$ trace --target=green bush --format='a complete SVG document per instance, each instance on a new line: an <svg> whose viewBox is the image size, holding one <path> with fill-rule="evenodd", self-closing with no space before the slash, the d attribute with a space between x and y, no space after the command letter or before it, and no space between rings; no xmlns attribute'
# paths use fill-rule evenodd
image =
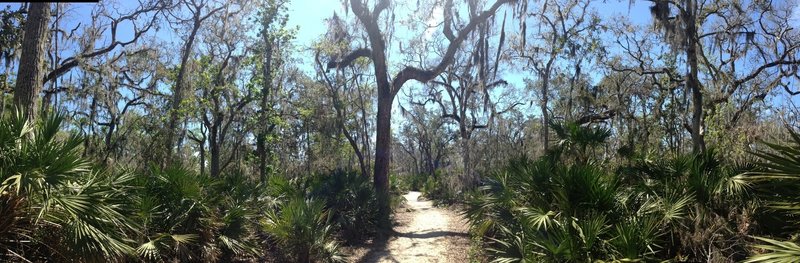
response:
<svg viewBox="0 0 800 263"><path fill-rule="evenodd" d="M377 207L375 194L373 186L369 179L355 172L350 172L338 170L324 176L317 176L318 181L312 190L311 196L320 200L325 200L326 207L331 213L332 221L336 227L337 231L347 242L352 243L362 240L368 235L374 233L377 227Z"/></svg>
<svg viewBox="0 0 800 263"><path fill-rule="evenodd" d="M79 150L81 139L76 136L65 136L58 132L63 119L60 114L52 113L35 123L28 122L19 111L13 117L0 119L0 208L0 247L4 252L0 259L19 261L66 261L74 259L82 261L100 261L104 258L118 258L133 253L132 241L125 234L135 230L135 226L118 204L124 197L126 186L131 180L131 176L92 169L91 162L80 155Z"/></svg>
<svg viewBox="0 0 800 263"><path fill-rule="evenodd" d="M421 191L425 183L430 176L426 174L407 174L405 175L391 175L390 180L392 184L393 190L397 193L401 194L405 193L409 191Z"/></svg>
<svg viewBox="0 0 800 263"><path fill-rule="evenodd" d="M251 183L236 176L227 176L219 178L212 178L181 167L171 167L164 170L152 170L149 175L138 177L137 186L130 198L132 200L134 220L142 223L137 251L138 255L146 259L155 260L179 259L185 261L197 260L214 261L229 261L236 257L251 257L257 254L257 241L254 233L257 228L254 220L258 215L263 202L256 201L262 198L258 190Z"/></svg>
<svg viewBox="0 0 800 263"><path fill-rule="evenodd" d="M443 204L447 205L455 203L457 200L456 194L454 193L452 188L445 184L442 175L440 171L436 171L435 176L428 176L421 188L422 195L427 198L433 201L437 205Z"/></svg>
<svg viewBox="0 0 800 263"><path fill-rule="evenodd" d="M406 193L411 190L412 190L411 184L409 182L408 178L409 177L392 174L390 176L390 190L393 196L394 195L402 195Z"/></svg>
<svg viewBox="0 0 800 263"><path fill-rule="evenodd" d="M329 234L337 236L346 242L352 244L357 243L375 232L377 228L377 207L374 189L370 180L358 173L350 171L337 170L329 173L320 173L303 177L289 178L278 176L271 177L266 191L279 202L284 203L297 199L306 200L315 200L323 204L323 209L330 219L326 221L330 228Z"/></svg>
<svg viewBox="0 0 800 263"><path fill-rule="evenodd" d="M674 260L693 261L743 259L746 254L745 250L749 220L742 217L755 206L749 193L750 185L739 175L747 166L728 165L721 162L711 150L704 154L654 160L645 156L634 158L630 165L615 169L602 161L590 157L592 150L608 137L604 131L586 131L593 128L568 125L556 129L560 143L548 154L536 160L521 158L513 160L502 170L490 174L484 184L467 198L464 213L470 223L472 234L483 238L490 256L497 262L581 262L601 260L616 261L637 261Z"/></svg>
<svg viewBox="0 0 800 263"><path fill-rule="evenodd" d="M154 168L148 171L116 171L96 165L90 160L81 156L82 138L59 132L63 116L53 113L35 123L28 123L18 114L0 120L0 251L0 261L23 262L29 261L86 262L140 261L151 262L177 261L188 262L225 262L253 260L273 250L270 246L277 244L284 258L301 262L315 261L338 262L343 260L338 250L337 236L354 243L375 231L375 193L369 180L355 173L339 171L302 178L288 179L281 176L272 176L267 186L249 180L247 175L229 173L213 178L180 166L169 166L165 169Z"/></svg>
<svg viewBox="0 0 800 263"><path fill-rule="evenodd" d="M343 262L344 258L339 254L338 245L333 236L330 214L324 209L325 203L321 201L312 199L304 199L300 197L291 197L288 201L279 206L278 210L268 211L266 217L262 223L264 230L275 238L284 253L291 261L300 263L311 262Z"/></svg>
<svg viewBox="0 0 800 263"><path fill-rule="evenodd" d="M757 164L760 169L746 174L748 180L754 183L760 196L766 200L771 214L782 227L782 233L796 231L800 226L798 219L800 215L800 195L798 191L800 187L800 135L791 128L787 127L791 139L784 143L766 143L767 150L756 151L751 153L762 159ZM800 257L800 247L797 240L798 232L790 236L779 235L768 237L755 237L757 243L754 247L763 253L750 257L746 262L797 262ZM786 238L790 240L780 240Z"/></svg>

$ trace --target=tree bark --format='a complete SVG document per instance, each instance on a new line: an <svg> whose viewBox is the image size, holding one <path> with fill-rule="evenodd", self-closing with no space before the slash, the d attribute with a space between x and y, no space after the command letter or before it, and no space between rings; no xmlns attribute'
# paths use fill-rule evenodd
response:
<svg viewBox="0 0 800 263"><path fill-rule="evenodd" d="M542 132L543 154L547 154L549 147L549 117L548 106L549 95L548 93L549 89L550 69L552 62L552 58L546 67L546 71L543 75L542 79L541 94L540 105L542 117Z"/></svg>
<svg viewBox="0 0 800 263"><path fill-rule="evenodd" d="M375 158L373 177L374 186L378 198L379 210L378 208L379 217L381 220L382 228L388 229L392 226L389 220L390 209L389 198L389 175L391 144L391 112L393 96L379 95L378 100L376 126L376 135ZM379 94L383 92L379 89Z"/></svg>
<svg viewBox="0 0 800 263"><path fill-rule="evenodd" d="M466 131L462 131L461 134L462 159L465 179L461 181L467 182L465 187L464 185L464 189L469 189L473 186L477 185L477 177L473 174L472 170L470 146L469 136Z"/></svg>
<svg viewBox="0 0 800 263"><path fill-rule="evenodd" d="M186 89L185 78L187 70L187 63L191 55L195 40L198 32L203 22L217 12L225 8L227 3L214 9L209 10L206 14L202 14L204 3L197 3L192 1L193 8L192 13L192 28L182 51L179 71L177 75L172 98L170 115L168 123L168 128L166 140L166 152L164 164L170 163L167 161L174 159L169 157L172 154L174 145L180 141L181 136L178 136L178 126L181 121L181 115L179 111L184 98L184 93Z"/></svg>
<svg viewBox="0 0 800 263"><path fill-rule="evenodd" d="M220 122L216 116L214 122L210 128L209 148L210 160L210 177L219 177L221 160L220 151L220 137L219 130Z"/></svg>
<svg viewBox="0 0 800 263"><path fill-rule="evenodd" d="M692 143L694 153L700 153L705 151L704 129L703 120L703 100L701 87L698 78L698 67L696 30L696 11L694 5L694 0L686 1L686 9L683 15L686 23L686 36L687 46L686 50L687 62L689 66L689 73L687 77L687 88L692 92L692 105L693 111L692 115L690 132Z"/></svg>
<svg viewBox="0 0 800 263"><path fill-rule="evenodd" d="M265 38L266 51L263 59L264 61L262 76L264 82L261 91L261 95L260 108L261 112L260 116L262 121L269 123L270 114L271 108L268 106L270 93L272 86L272 63L273 43L268 40L268 38ZM262 183L266 183L268 174L268 152L266 142L268 134L269 124L264 127L260 127L257 139L256 149L259 161L259 177Z"/></svg>
<svg viewBox="0 0 800 263"><path fill-rule="evenodd" d="M49 3L45 2L32 2L30 5L24 31L25 32L22 45L22 49L16 83L14 91L14 102L18 109L23 111L26 118L30 121L34 121L37 116L39 95L42 89L44 73L44 60L48 39L49 20L51 12Z"/></svg>
<svg viewBox="0 0 800 263"><path fill-rule="evenodd" d="M166 156L169 161L169 155L171 155L173 146L177 141L176 137L178 132L178 125L180 122L181 117L179 111L183 100L185 87L185 77L187 69L187 63L192 51L194 41L201 24L199 17L195 16L193 24L192 30L184 46L179 70L174 87L168 126L168 134L166 140Z"/></svg>

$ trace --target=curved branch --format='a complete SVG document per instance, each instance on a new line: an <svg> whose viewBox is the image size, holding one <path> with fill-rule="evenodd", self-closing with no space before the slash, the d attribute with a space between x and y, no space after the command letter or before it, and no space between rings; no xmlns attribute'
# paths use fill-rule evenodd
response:
<svg viewBox="0 0 800 263"><path fill-rule="evenodd" d="M367 48L361 48L356 50L355 50L338 61L331 61L327 63L326 69L330 69L335 68L340 69L349 66L354 61L359 58L365 57L367 58L371 58L371 50Z"/></svg>
<svg viewBox="0 0 800 263"><path fill-rule="evenodd" d="M454 58L455 54L460 48L461 44L467 37L477 26L479 24L483 23L493 16L497 10L503 5L509 3L517 1L515 0L498 0L487 10L483 12L478 16L471 20L458 34L454 40L450 42L446 51L438 65L436 65L432 70L425 70L410 66L408 66L399 72L395 77L392 83L392 94L396 94L402 85L409 80L413 79L423 83L429 81L445 70L447 66L451 64Z"/></svg>

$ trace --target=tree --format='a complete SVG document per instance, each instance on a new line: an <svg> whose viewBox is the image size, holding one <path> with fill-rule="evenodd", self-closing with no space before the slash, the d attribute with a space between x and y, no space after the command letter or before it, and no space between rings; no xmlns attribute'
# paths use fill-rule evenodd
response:
<svg viewBox="0 0 800 263"><path fill-rule="evenodd" d="M87 65L86 61L97 61L104 58L115 61L126 55L152 51L152 46L144 45L138 45L142 39L146 38L148 32L158 27L162 12L173 8L168 1L148 0L138 0L136 5L130 10L121 10L113 3L97 3L91 10L90 16L92 23L85 25L78 20L78 25L73 27L74 20L69 19L72 8L62 8L65 4L56 5L53 27L50 31L53 39L48 49L49 67L45 69L44 84L49 84L50 88L44 88L43 107L58 107L59 97L62 93L67 97L76 92L80 92L77 87L71 85L75 75L79 76L88 71L97 71L98 65ZM76 68L83 70L74 74ZM68 50L76 46L75 50ZM69 54L63 58L64 53Z"/></svg>
<svg viewBox="0 0 800 263"><path fill-rule="evenodd" d="M12 94L13 88L10 84L12 79L11 62L17 58L23 36L23 29L25 17L23 15L26 11L25 6L21 6L16 10L12 10L10 6L5 9L0 11L0 19L2 26L0 29L0 61L4 62L0 65L5 69L0 75L0 116L4 116L5 111L7 107L6 94Z"/></svg>
<svg viewBox="0 0 800 263"><path fill-rule="evenodd" d="M223 169L232 163L242 142L237 140L231 141L231 133L236 126L240 126L244 123L242 115L248 105L255 99L252 91L235 85L241 74L242 61L249 55L244 47L247 45L244 26L239 22L247 13L243 10L231 10L214 17L220 24L209 27L207 31L203 31L203 50L206 55L200 57L197 67L192 74L196 74L193 78L200 119L201 124L208 133L207 137L204 133L203 138L208 138L210 165L209 174L213 177L218 177ZM227 149L227 158L223 158Z"/></svg>
<svg viewBox="0 0 800 263"><path fill-rule="evenodd" d="M367 156L366 158L364 152L369 144L364 144L360 145L359 140L365 137L363 133L359 139L352 134L346 118L351 116L348 111L353 111L346 108L346 104L341 97L340 90L349 91L348 86L352 86L361 95L359 82L360 74L352 74L353 76L349 78L343 74L345 70L337 70L337 74L331 78L324 70L323 65L319 58L319 53L316 57L318 75L320 75L330 95L332 101L332 105L336 113L336 121L343 136L344 135L354 152L358 160L362 176L369 176ZM362 114L360 121L356 120L357 124L366 123L366 115ZM358 135L362 129L361 129L357 126L355 130ZM363 99L357 102L363 102ZM362 145L364 149L362 152Z"/></svg>
<svg viewBox="0 0 800 263"><path fill-rule="evenodd" d="M590 9L590 0L546 0L541 9L531 13L531 17L536 26L536 31L530 33L530 40L526 28L522 29L520 39L516 46L518 56L525 59L528 65L536 74L538 78L533 85L538 86L539 90L539 104L541 111L541 130L543 152L548 152L550 142L549 135L549 127L552 120L550 104L550 97L553 96L552 82L560 67L570 67L575 70L569 85L570 93L566 97L571 100L572 91L575 85L575 79L581 75L581 69L583 58L597 46L593 35L599 25L599 19ZM571 102L566 113L571 114ZM574 61L561 61L564 57ZM522 27L527 25L523 22Z"/></svg>
<svg viewBox="0 0 800 263"><path fill-rule="evenodd" d="M259 105L259 118L267 123L257 128L256 141L256 152L258 156L259 174L262 182L266 182L269 171L268 165L271 160L270 151L267 144L270 134L274 131L276 124L270 120L275 117L276 93L279 92L280 82L275 81L281 79L278 75L281 71L285 60L290 48L290 42L294 37L295 31L285 27L289 17L285 14L288 0L274 0L266 2L261 8L260 15L261 30L260 35L261 41L257 42L258 47L256 51L258 56L260 71L256 76L260 76L261 86Z"/></svg>
<svg viewBox="0 0 800 263"><path fill-rule="evenodd" d="M185 7L189 12L189 18L184 18L173 16L179 23L188 24L190 29L182 48L180 60L173 90L168 122L165 149L168 157L173 150L174 145L181 139L178 138L179 130L178 126L182 122L181 105L183 103L185 95L187 89L186 84L187 64L195 47L194 43L198 33L205 21L216 13L228 8L230 3L226 1L222 3L215 2L212 0L180 0L177 5L179 7ZM169 158L164 160L171 160Z"/></svg>
<svg viewBox="0 0 800 263"><path fill-rule="evenodd" d="M688 96L680 86L683 77L677 72L676 59L668 47L646 28L640 27L620 19L618 22L610 25L616 44L622 51L602 61L608 71L607 76L599 83L607 92L601 96L615 96L616 98L606 100L607 104L621 110L617 116L618 128L629 127L627 146L641 146L642 150L649 148L652 143L646 138L641 138L643 143L637 143L632 135L633 129L642 129L647 134L653 133L655 142L660 150L668 150L674 153L681 153L684 135L682 121L682 115L688 103L686 98ZM639 100L642 108L638 111L642 115L640 120L634 120L636 111L635 100Z"/></svg>
<svg viewBox="0 0 800 263"><path fill-rule="evenodd" d="M774 87L781 86L788 88L783 80L798 74L797 66L800 62L796 57L800 46L800 35L791 31L790 12L784 12L770 3L751 2L744 6L739 1L718 1L711 3L694 0L673 1L655 0L651 8L655 26L663 32L662 38L676 50L680 50L685 58L686 71L683 82L692 97L692 115L689 123L684 125L691 135L693 152L705 152L706 119L716 105L728 102L731 96L748 84L757 84L762 92L757 92L744 100L741 110L749 108L755 100L762 100ZM758 61L745 67L744 74L738 65L743 64L745 60ZM715 95L710 104L703 98L710 95ZM710 88L715 86L721 90L717 96ZM741 113L734 113L733 119L737 121ZM755 81L763 78L767 81Z"/></svg>
<svg viewBox="0 0 800 263"><path fill-rule="evenodd" d="M370 48L360 48L343 57L340 61L330 61L328 68L338 68L347 66L357 58L366 57L371 59L376 80L378 97L377 106L375 158L373 180L379 201L379 213L382 219L383 228L389 228L389 215L390 211L388 199L389 189L389 171L391 147L391 108L397 93L405 83L412 79L423 83L431 80L444 71L452 62L454 56L467 36L480 24L492 17L499 8L505 4L513 2L515 0L497 0L485 11L471 10L469 23L455 32L452 23L454 9L451 0L446 1L444 11L444 34L450 42L440 61L429 69L423 69L411 66L407 66L394 75L390 83L388 62L386 54L387 50L386 37L380 27L379 19L383 11L390 7L391 1L387 0L379 0L371 10L363 0L350 0L350 8L366 31L369 41Z"/></svg>
<svg viewBox="0 0 800 263"><path fill-rule="evenodd" d="M373 100L368 90L374 88L362 81L367 73L369 65L365 63L353 63L347 68L338 68L333 72L326 68L323 61L328 61L337 55L348 51L351 42L356 40L350 33L350 28L335 14L328 20L328 30L323 39L314 44L316 68L319 81L326 86L334 109L336 113L336 121L342 134L346 138L358 161L361 174L366 177L371 176L371 156L369 152L371 145L371 139L368 130L370 128L367 111L370 106L368 102Z"/></svg>
<svg viewBox="0 0 800 263"><path fill-rule="evenodd" d="M438 107L441 113L440 117L452 122L457 127L460 150L462 169L459 182L459 187L470 187L478 183L478 178L474 171L472 140L473 135L476 131L489 128L494 122L495 117L511 110L522 103L512 99L508 101L501 101L511 96L498 97L493 95L499 87L507 87L508 83L498 76L498 70L502 71L509 62L503 54L506 36L505 15L500 27L496 27L495 22L490 20L478 25L476 31L465 41L464 52L455 55L452 64L426 87L422 96L414 95L418 99L410 98L412 104L424 105L431 103ZM426 57L428 51L424 49L418 52L420 57Z"/></svg>
<svg viewBox="0 0 800 263"><path fill-rule="evenodd" d="M25 33L22 44L22 50L20 58L20 63L14 93L14 101L19 110L23 110L27 119L31 121L35 120L37 116L39 96L43 85L42 80L44 76L44 59L49 36L49 32L50 16L51 12L49 3L45 2L35 2L30 4L28 12L29 13L25 24Z"/></svg>
<svg viewBox="0 0 800 263"><path fill-rule="evenodd" d="M419 158L411 157L415 162L419 160L419 164L415 163L414 167L421 167L414 170L418 173L423 174L435 178L437 170L443 166L443 162L447 154L447 149L450 144L456 137L456 133L446 126L446 119L428 110L424 104L419 104L412 102L410 110L406 110L405 107L401 107L402 114L409 120L402 128L401 133L405 138L408 145L400 144L404 151L410 155L419 156Z"/></svg>

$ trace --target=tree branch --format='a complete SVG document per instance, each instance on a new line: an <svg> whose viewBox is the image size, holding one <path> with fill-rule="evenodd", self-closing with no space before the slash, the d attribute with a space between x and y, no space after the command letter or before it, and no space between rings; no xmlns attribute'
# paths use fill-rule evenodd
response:
<svg viewBox="0 0 800 263"><path fill-rule="evenodd" d="M371 58L371 50L367 48L362 48L355 50L338 61L331 61L327 63L326 69L330 69L335 68L340 69L344 67L350 66L352 62L361 57Z"/></svg>
<svg viewBox="0 0 800 263"><path fill-rule="evenodd" d="M400 71L395 77L392 83L392 94L396 94L406 81L413 79L424 83L429 81L439 74L443 72L448 65L450 65L454 58L455 54L460 48L461 44L467 37L478 25L488 20L502 5L516 1L517 0L498 0L488 9L470 21L463 29L459 31L456 37L449 45L439 64L430 70L425 70L410 66L407 67Z"/></svg>

